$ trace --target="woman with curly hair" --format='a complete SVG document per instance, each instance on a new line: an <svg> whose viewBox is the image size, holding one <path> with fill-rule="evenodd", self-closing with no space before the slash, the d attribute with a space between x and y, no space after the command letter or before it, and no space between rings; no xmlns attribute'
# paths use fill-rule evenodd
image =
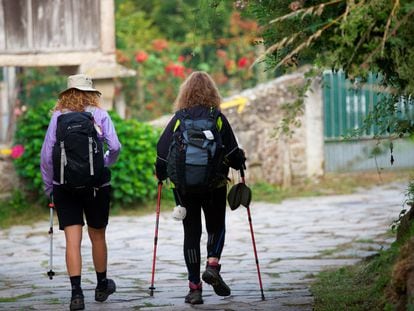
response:
<svg viewBox="0 0 414 311"><path fill-rule="evenodd" d="M173 189L178 204L186 208L186 215L182 221L184 230L184 257L188 273L189 287L189 292L185 298L185 303L202 304L202 283L200 279L200 243L202 231L201 209L204 213L205 223L208 235L207 242L207 257L206 268L202 275L204 282L213 286L215 293L220 296L229 296L232 292L220 275L221 266L219 262L224 245L225 237L225 220L227 185L227 176L229 172L229 166L239 171L244 165L245 159L243 150L239 148L235 136L227 119L220 111L221 98L215 83L207 73L198 71L191 74L181 86L175 102L175 114L166 127L159 140L157 146L156 175L159 181L165 180L168 176L167 169L167 162L169 149L174 133L179 126L179 116L183 112L193 120L208 119L213 110L218 112L217 123L217 129L223 145L223 160L216 164L218 168L217 178L213 186L207 188L197 192L186 191L179 188Z"/></svg>
<svg viewBox="0 0 414 311"><path fill-rule="evenodd" d="M48 127L41 151L41 171L46 195L53 199L59 222L59 229L64 231L66 242L66 265L71 284L72 293L70 306L70 310L84 310L84 298L81 286L81 271L82 265L81 252L82 230L84 224L84 214L88 227L88 234L91 241L93 262L97 277L97 285L95 291L95 300L103 302L116 290L115 281L106 278L107 268L107 249L105 233L109 215L111 186L109 166L117 160L121 146L111 119L108 113L99 106L100 92L94 89L91 78L83 74L68 76L68 87L60 93ZM54 172L53 154L57 139L58 120L72 112L86 112L90 113L98 140L106 144L106 153L101 152L103 159L103 172L93 186L74 190L62 183L63 178L56 178L57 172Z"/></svg>

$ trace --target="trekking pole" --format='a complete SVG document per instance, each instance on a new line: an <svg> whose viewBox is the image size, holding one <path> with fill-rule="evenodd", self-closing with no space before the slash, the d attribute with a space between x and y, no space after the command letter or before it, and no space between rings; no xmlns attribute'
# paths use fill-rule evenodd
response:
<svg viewBox="0 0 414 311"><path fill-rule="evenodd" d="M52 268L53 268L53 229L54 203L52 198L52 203L51 201L48 205L50 209L50 227L48 232L50 237L50 247L49 251L50 255L49 262L49 270L47 273L47 274L51 280L52 280L55 273Z"/></svg>
<svg viewBox="0 0 414 311"><path fill-rule="evenodd" d="M257 253L255 240L253 228L252 221L249 204L247 204L246 209L247 209L249 225L250 225L250 229L253 247L255 258L258 276L259 283L261 292L261 296L262 300L266 300L265 299L262 282L260 270L258 257ZM243 184L245 184L245 177L243 168L241 168L240 171L241 179Z"/></svg>
<svg viewBox="0 0 414 311"><path fill-rule="evenodd" d="M149 287L150 291L150 296L153 296L153 293L155 289L154 285L155 267L156 259L156 255L158 239L159 216L160 214L161 193L162 189L162 181L158 181L158 193L157 198L156 215L155 232L154 239L153 256L152 271L151 286Z"/></svg>

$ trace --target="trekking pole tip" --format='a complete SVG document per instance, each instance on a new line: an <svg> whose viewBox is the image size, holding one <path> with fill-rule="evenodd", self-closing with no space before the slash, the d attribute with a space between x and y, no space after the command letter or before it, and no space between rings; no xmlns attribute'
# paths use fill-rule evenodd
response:
<svg viewBox="0 0 414 311"><path fill-rule="evenodd" d="M52 280L54 275L55 275L55 272L52 270L51 270L47 272L47 276L48 275L50 280Z"/></svg>
<svg viewBox="0 0 414 311"><path fill-rule="evenodd" d="M152 297L154 293L155 287L153 286L151 286L149 287L150 291L150 296Z"/></svg>

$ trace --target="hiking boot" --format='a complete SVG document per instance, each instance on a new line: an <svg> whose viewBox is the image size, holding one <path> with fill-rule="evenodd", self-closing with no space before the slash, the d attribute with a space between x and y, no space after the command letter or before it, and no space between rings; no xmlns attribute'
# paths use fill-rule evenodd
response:
<svg viewBox="0 0 414 311"><path fill-rule="evenodd" d="M202 293L202 285L201 281L198 285L191 282L190 283L189 285L190 289L188 293L185 298L185 303L196 304L203 304Z"/></svg>
<svg viewBox="0 0 414 311"><path fill-rule="evenodd" d="M212 285L215 293L220 296L228 296L232 293L230 289L223 280L219 273L221 268L221 265L215 265L215 266L207 264L205 272L202 275L202 279L208 284Z"/></svg>
<svg viewBox="0 0 414 311"><path fill-rule="evenodd" d="M107 279L107 284L106 288L100 289L101 288L96 288L95 291L95 300L99 302L103 302L107 300L108 297L116 291L116 286L115 282L111 279Z"/></svg>
<svg viewBox="0 0 414 311"><path fill-rule="evenodd" d="M84 302L84 298L83 294L76 294L71 297L70 308L71 311L74 310L84 310L85 307Z"/></svg>

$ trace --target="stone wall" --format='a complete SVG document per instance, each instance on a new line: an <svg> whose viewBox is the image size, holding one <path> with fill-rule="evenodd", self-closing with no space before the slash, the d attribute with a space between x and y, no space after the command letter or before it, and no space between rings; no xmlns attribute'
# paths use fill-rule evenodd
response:
<svg viewBox="0 0 414 311"><path fill-rule="evenodd" d="M11 191L19 187L19 183L17 175L13 165L12 160L9 156L1 156L0 154L0 199L6 196L10 195Z"/></svg>
<svg viewBox="0 0 414 311"><path fill-rule="evenodd" d="M301 126L293 129L294 134L290 137L283 135L276 137L275 133L283 116L282 109L283 104L292 102L296 100L294 89L303 85L304 81L303 73L287 75L245 91L225 101L231 101L238 97L247 99L244 109L240 112L236 108L222 109L228 118L248 159L248 168L246 172L250 181L263 181L284 186L303 181L308 178L322 175L323 152L318 151L313 148L316 141L319 149L323 148L322 113L317 113L321 108L321 98L318 99L318 92L310 92L305 102L304 115L300 117ZM318 88L318 84L314 83L314 87ZM310 156L313 160L307 160ZM314 130L319 127L319 131Z"/></svg>

